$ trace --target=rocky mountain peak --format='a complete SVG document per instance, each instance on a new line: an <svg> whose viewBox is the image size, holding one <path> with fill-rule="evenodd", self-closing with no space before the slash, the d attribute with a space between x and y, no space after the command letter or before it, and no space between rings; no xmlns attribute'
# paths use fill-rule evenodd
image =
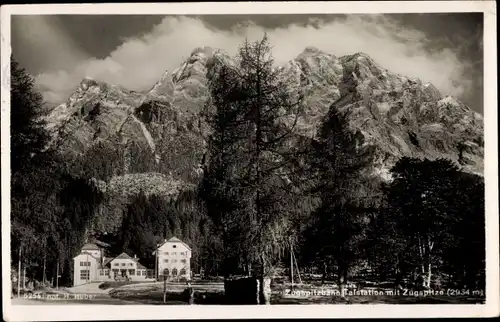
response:
<svg viewBox="0 0 500 322"><path fill-rule="evenodd" d="M207 68L206 65L208 60L212 58L214 51L211 47L204 46L206 47L199 47L193 50L189 58L177 69L173 72L172 79L173 83L181 82L187 79L195 79L199 80L206 79Z"/></svg>
<svg viewBox="0 0 500 322"><path fill-rule="evenodd" d="M190 57L203 57L203 56L208 58L212 56L214 54L214 50L212 47L208 46L201 46L196 48L191 52Z"/></svg>
<svg viewBox="0 0 500 322"><path fill-rule="evenodd" d="M313 138L328 111L332 108L347 112L350 126L364 136L366 143L375 146L378 156L373 168L383 176L400 156L425 157L445 157L456 161L471 171L481 174L483 153L482 138L483 121L481 116L454 98L444 95L432 84L393 73L377 64L368 54L360 52L339 57L313 47L307 47L297 57L279 67L290 91L303 97L303 111L290 111L290 120L298 112L298 121L294 130L300 137ZM229 65L238 68L234 60L226 52L207 46L194 48L186 60L175 70L165 72L151 90L143 94L125 90L113 85L89 78L83 80L68 101L54 109L49 117L49 127L61 133L64 149L84 150L97 141L118 137L118 142L132 141L152 151L157 164L162 165L168 173L191 173L196 177L206 146L207 130L201 112L208 97L207 85L210 78L218 73L220 66Z"/></svg>
<svg viewBox="0 0 500 322"><path fill-rule="evenodd" d="M144 101L155 100L160 100L164 102L172 102L175 90L178 84L185 87L195 87L205 83L206 79L208 61L211 60L214 54L214 48L207 46L202 46L194 49L186 61L181 64L181 66L171 72L165 71L161 77L152 88L145 96Z"/></svg>
<svg viewBox="0 0 500 322"><path fill-rule="evenodd" d="M92 87L105 87L108 85L104 82L95 80L95 79L88 76L84 77L86 78L83 78L79 85L79 89L86 90Z"/></svg>

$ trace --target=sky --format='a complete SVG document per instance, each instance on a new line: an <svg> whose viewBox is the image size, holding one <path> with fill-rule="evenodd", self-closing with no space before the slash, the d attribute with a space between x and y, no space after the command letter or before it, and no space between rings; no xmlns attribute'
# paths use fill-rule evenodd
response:
<svg viewBox="0 0 500 322"><path fill-rule="evenodd" d="M165 72L177 69L196 47L205 46L222 49L233 55L244 39L257 40L266 32L273 48L272 53L278 65L296 57L309 45L337 56L363 52L371 56L378 64L392 72L407 76L420 78L423 82L431 82L446 95L456 96L477 112L483 113L483 13L414 13L408 14L364 15L359 14L291 15L208 15L204 16L126 15L66 15L12 16L12 33L11 42L13 55L25 69L35 77L37 87L43 94L48 105L55 105L65 101L84 77L91 77L130 89L140 91L149 89Z"/></svg>

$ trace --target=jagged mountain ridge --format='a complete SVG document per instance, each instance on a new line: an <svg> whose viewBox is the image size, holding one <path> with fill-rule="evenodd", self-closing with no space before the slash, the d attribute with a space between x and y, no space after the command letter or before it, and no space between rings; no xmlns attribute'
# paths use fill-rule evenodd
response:
<svg viewBox="0 0 500 322"><path fill-rule="evenodd" d="M281 66L291 91L302 91L304 98L304 109L300 114L295 131L300 135L312 138L330 107L349 112L349 123L352 129L361 131L368 145L375 145L377 156L372 170L386 179L388 170L401 156L437 158L444 157L460 162L465 170L482 175L484 150L483 145L483 117L452 97L443 95L431 84L392 73L381 67L367 55L362 53L340 57L309 47L294 59ZM53 134L53 143L67 153L80 153L99 141L112 141L125 151L127 145L131 142L151 151L158 166L152 172L167 173L188 181L199 176L208 134L208 129L201 114L208 96L207 85L210 75L217 72L214 58L218 58L228 65L234 63L227 55L208 47L201 47L194 50L186 61L177 69L172 72L166 72L150 90L144 93L129 91L93 79L85 79L67 101L54 109L47 118L48 126Z"/></svg>

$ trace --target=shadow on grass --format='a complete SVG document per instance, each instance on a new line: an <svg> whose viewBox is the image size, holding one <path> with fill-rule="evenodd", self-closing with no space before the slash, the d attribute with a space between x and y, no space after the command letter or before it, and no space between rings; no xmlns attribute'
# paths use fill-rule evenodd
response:
<svg viewBox="0 0 500 322"><path fill-rule="evenodd" d="M133 284L138 284L143 283L145 282L137 281L106 281L108 282L104 282L98 286L100 287L98 288L105 290L111 288L116 288L121 286Z"/></svg>
<svg viewBox="0 0 500 322"><path fill-rule="evenodd" d="M189 296L187 291L177 292L168 291L166 297L166 302L163 301L164 297L162 290L112 290L109 295L114 298L130 301L138 302L142 304L157 305L187 305L189 301ZM194 304L215 305L219 304L220 305L225 304L225 299L223 290L216 292L194 292Z"/></svg>

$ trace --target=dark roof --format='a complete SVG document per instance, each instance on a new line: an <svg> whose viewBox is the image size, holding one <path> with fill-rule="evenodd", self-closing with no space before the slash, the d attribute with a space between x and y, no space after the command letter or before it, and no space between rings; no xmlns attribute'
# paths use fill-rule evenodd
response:
<svg viewBox="0 0 500 322"><path fill-rule="evenodd" d="M95 244L101 247L110 247L111 245L107 243L97 240L96 239Z"/></svg>
<svg viewBox="0 0 500 322"><path fill-rule="evenodd" d="M139 260L140 259L135 257L131 259L135 262L136 262L137 266L137 268L142 269L146 269L146 267L142 265L139 261Z"/></svg>
<svg viewBox="0 0 500 322"><path fill-rule="evenodd" d="M82 248L82 250L100 250L100 249L96 244L90 243L86 243Z"/></svg>
<svg viewBox="0 0 500 322"><path fill-rule="evenodd" d="M101 266L101 268L106 268L113 259L114 258L105 258Z"/></svg>

